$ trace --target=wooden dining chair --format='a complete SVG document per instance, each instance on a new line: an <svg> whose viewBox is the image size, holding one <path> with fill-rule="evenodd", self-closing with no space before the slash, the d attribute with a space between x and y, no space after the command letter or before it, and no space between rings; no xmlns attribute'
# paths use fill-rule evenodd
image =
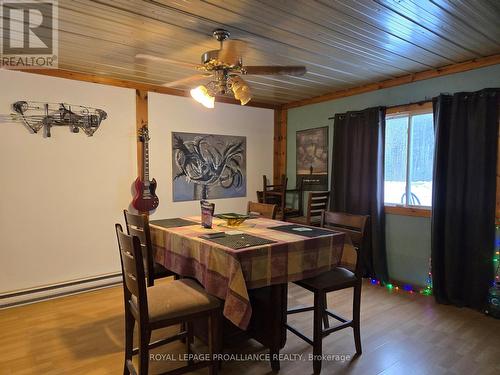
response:
<svg viewBox="0 0 500 375"><path fill-rule="evenodd" d="M278 207L277 214L277 218L281 220L286 220L286 217L299 216L299 210L292 207L287 207L286 202L287 188L288 178L284 175L281 176L280 183L276 184L269 184L267 177L263 174L263 188L262 192L257 192L257 196L261 195L260 196L259 203L276 204Z"/></svg>
<svg viewBox="0 0 500 375"><path fill-rule="evenodd" d="M253 202L249 201L247 207L247 214L259 214L260 216L274 220L276 217L277 209L277 205L273 204L269 204Z"/></svg>
<svg viewBox="0 0 500 375"><path fill-rule="evenodd" d="M329 199L330 194L329 190L324 192L311 192L309 193L307 206L305 216L287 218L287 221L293 223L307 225L320 226L321 222L321 218L322 212L328 209Z"/></svg>
<svg viewBox="0 0 500 375"><path fill-rule="evenodd" d="M116 224L115 228L119 247L123 279L125 318L125 350L124 375L134 374L147 375L149 366L149 350L184 338L188 355L191 354L192 323L195 319L208 319L209 334L208 341L210 360L195 362L189 361L186 366L170 371L164 372L163 375L172 374L181 374L209 366L211 375L216 375L218 371L218 363L216 354L220 354L221 346L221 330L222 315L221 304L218 299L206 293L202 287L191 279L175 280L146 288L144 266L141 245L138 237L125 234L120 224ZM168 338L150 342L152 331L181 323L187 330ZM134 323L138 323L139 348L133 349ZM139 371L137 372L131 359L136 353L139 357L138 364Z"/></svg>
<svg viewBox="0 0 500 375"><path fill-rule="evenodd" d="M278 212L282 216L285 209L286 202L286 198L287 176L283 175L279 184L269 184L267 177L263 175L262 203L270 204L274 204L278 206Z"/></svg>
<svg viewBox="0 0 500 375"><path fill-rule="evenodd" d="M313 332L313 340L307 337L292 326L287 324L287 329L314 347L313 352L314 357L313 364L314 373L318 375L321 371L322 339L332 333L345 328L352 327L357 355L361 355L362 351L360 333L360 312L362 277L362 270L361 263L363 246L366 235L366 226L369 216L323 211L321 215L321 227L345 232L347 241L351 241L357 253L356 267L354 273L344 267L338 267L315 277L295 282L298 285L314 293L314 306L290 308L286 314L294 314L309 311L314 311ZM346 288L354 288L353 309L353 318L349 320L328 309L326 295L330 292ZM340 323L330 328L329 317L336 319Z"/></svg>
<svg viewBox="0 0 500 375"><path fill-rule="evenodd" d="M160 264L154 261L153 250L149 225L149 220L147 215L143 214L133 214L124 209L124 216L128 235L137 236L140 241L145 267L145 272L148 286L153 286L155 278L156 279L172 276L178 279L178 276L164 267Z"/></svg>

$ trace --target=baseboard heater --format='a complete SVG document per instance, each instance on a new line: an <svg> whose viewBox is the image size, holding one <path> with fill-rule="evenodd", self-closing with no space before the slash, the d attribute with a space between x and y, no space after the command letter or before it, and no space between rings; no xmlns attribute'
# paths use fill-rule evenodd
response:
<svg viewBox="0 0 500 375"><path fill-rule="evenodd" d="M122 282L122 277L121 272L114 273L76 280L34 288L0 294L0 309L22 305L60 297L113 286Z"/></svg>

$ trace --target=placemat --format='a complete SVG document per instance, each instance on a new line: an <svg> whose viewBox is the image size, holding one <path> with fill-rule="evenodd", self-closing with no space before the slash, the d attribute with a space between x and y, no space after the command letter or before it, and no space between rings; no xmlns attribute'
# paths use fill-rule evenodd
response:
<svg viewBox="0 0 500 375"><path fill-rule="evenodd" d="M150 224L152 224L166 228L180 227L194 225L199 223L192 221L180 218L172 218L168 219L154 220L150 221Z"/></svg>
<svg viewBox="0 0 500 375"><path fill-rule="evenodd" d="M329 230L318 228L314 228L298 225L293 224L291 225L284 225L268 228L271 229L276 230L284 232L312 238L320 236L329 235L336 233L336 232ZM302 228L312 230L306 230L302 231L300 230L295 230Z"/></svg>
<svg viewBox="0 0 500 375"><path fill-rule="evenodd" d="M267 245L268 244L274 243L277 241L274 241L259 237L247 234L235 234L231 235L227 235L223 237L218 238L208 239L206 240L234 249L240 249L255 246Z"/></svg>

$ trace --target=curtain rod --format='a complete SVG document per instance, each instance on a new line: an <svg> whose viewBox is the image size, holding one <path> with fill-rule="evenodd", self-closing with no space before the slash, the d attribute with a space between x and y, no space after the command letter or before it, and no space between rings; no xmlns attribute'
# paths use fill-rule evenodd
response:
<svg viewBox="0 0 500 375"><path fill-rule="evenodd" d="M432 101L432 98L428 99L425 99L420 101L407 103L408 104L401 104L385 107L387 108L391 108L407 106L412 105L422 105L431 101ZM334 116L330 117L329 116L328 120L331 120L335 118ZM353 112L357 112L359 111L355 111Z"/></svg>

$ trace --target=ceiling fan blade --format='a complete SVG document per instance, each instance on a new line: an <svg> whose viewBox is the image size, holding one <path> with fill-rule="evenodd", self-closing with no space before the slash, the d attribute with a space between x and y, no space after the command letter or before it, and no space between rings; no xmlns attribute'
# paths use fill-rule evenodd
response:
<svg viewBox="0 0 500 375"><path fill-rule="evenodd" d="M244 55L247 49L247 43L244 41L234 39L236 40L228 40L224 42L221 50L219 50L218 57L219 60L230 65L238 65L242 56Z"/></svg>
<svg viewBox="0 0 500 375"><path fill-rule="evenodd" d="M153 62L163 63L168 64L172 64L185 67L188 68L197 68L201 65L181 61L177 60L160 57L146 54L138 54L134 56L136 59L152 61Z"/></svg>
<svg viewBox="0 0 500 375"><path fill-rule="evenodd" d="M245 66L244 68L245 74L250 75L282 75L301 76L306 73L306 68L303 66Z"/></svg>
<svg viewBox="0 0 500 375"><path fill-rule="evenodd" d="M162 86L167 87L174 87L179 86L186 85L190 83L194 83L207 78L211 76L211 74L199 74L195 75L184 78L174 81L169 82L162 85Z"/></svg>

